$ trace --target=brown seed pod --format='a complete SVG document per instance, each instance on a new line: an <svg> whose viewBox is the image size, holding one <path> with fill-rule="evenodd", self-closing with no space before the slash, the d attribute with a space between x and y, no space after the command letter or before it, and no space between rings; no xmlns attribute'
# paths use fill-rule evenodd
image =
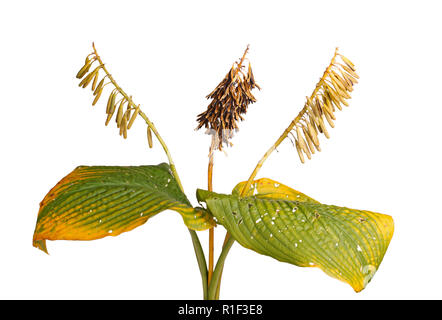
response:
<svg viewBox="0 0 442 320"><path fill-rule="evenodd" d="M295 144L297 152L299 156L301 162L304 163L305 163L305 160L301 149L297 140L295 140Z"/></svg>
<svg viewBox="0 0 442 320"><path fill-rule="evenodd" d="M351 68L352 71L355 71L354 64L348 59L344 56L340 54L340 56L341 58L348 67Z"/></svg>
<svg viewBox="0 0 442 320"><path fill-rule="evenodd" d="M84 65L78 72L76 76L76 78L81 79L90 69L93 63L96 59L95 58L91 59L90 59L87 57Z"/></svg>
<svg viewBox="0 0 442 320"><path fill-rule="evenodd" d="M120 128L121 121L123 116L123 106L125 102L125 99L122 99L119 105L116 118L117 128Z"/></svg>
<svg viewBox="0 0 442 320"><path fill-rule="evenodd" d="M115 108L115 102L116 96L118 92L114 89L109 96L107 105L106 110L106 114L110 114L112 112L112 108Z"/></svg>
<svg viewBox="0 0 442 320"><path fill-rule="evenodd" d="M302 127L305 139L307 142L310 151L313 155L315 152L315 147L310 134L305 126Z"/></svg>
<svg viewBox="0 0 442 320"><path fill-rule="evenodd" d="M94 96L97 95L98 91L102 89L103 87L104 82L105 78L103 78L98 84L93 93Z"/></svg>
<svg viewBox="0 0 442 320"><path fill-rule="evenodd" d="M96 94L92 104L94 106L96 104L100 97L102 93L103 89L103 87L102 87L98 90L97 94Z"/></svg>
<svg viewBox="0 0 442 320"><path fill-rule="evenodd" d="M204 127L208 129L208 133L217 135L217 145L214 147L222 151L223 144L230 145L229 139L233 136L233 132L237 130L238 126L237 122L244 119L242 115L247 113L248 105L257 101L251 92L255 88L261 88L256 84L250 63L249 64L247 74L242 71L244 59L248 51L248 46L242 57L238 63L234 63L229 71L224 78L212 92L206 98L212 99L206 111L198 115L197 120L198 124L197 129Z"/></svg>
<svg viewBox="0 0 442 320"><path fill-rule="evenodd" d="M99 72L97 72L94 77L91 88L92 91L95 91L99 75Z"/></svg>
<svg viewBox="0 0 442 320"><path fill-rule="evenodd" d="M135 110L130 119L128 123L127 129L130 129L139 112L140 108L139 110L139 104L138 106Z"/></svg>
<svg viewBox="0 0 442 320"><path fill-rule="evenodd" d="M87 76L83 78L79 84L79 87L81 87L85 88L90 82L93 78L94 75L96 75L92 72L87 75Z"/></svg>
<svg viewBox="0 0 442 320"><path fill-rule="evenodd" d="M93 43L93 52L86 57L84 65L77 74L77 78L82 79L79 84L79 86L85 88L91 83L92 83L91 87L94 97L92 105L96 104L102 95L104 88L109 84L112 88L108 97L106 107L106 116L105 125L108 125L114 114L116 113L116 124L120 134L125 138L127 138L127 130L130 129L138 115L142 114L143 118L149 123L147 116L140 111L140 105L136 106L132 99L132 96L127 95L117 83L112 76L107 70L103 62L97 52ZM99 64L89 73L89 71L95 61ZM100 72L104 71L104 76L100 79ZM124 104L127 103L126 110L124 112ZM119 100L117 102L117 97L121 96ZM105 83L106 77L109 81ZM135 113L131 113L133 109Z"/></svg>

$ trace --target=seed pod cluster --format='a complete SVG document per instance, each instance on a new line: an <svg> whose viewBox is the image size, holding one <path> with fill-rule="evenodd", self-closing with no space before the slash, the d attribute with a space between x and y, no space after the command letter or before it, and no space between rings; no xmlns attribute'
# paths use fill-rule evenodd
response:
<svg viewBox="0 0 442 320"><path fill-rule="evenodd" d="M105 125L108 125L114 114L116 114L115 121L120 135L127 139L127 130L129 130L140 111L139 106L135 106L132 100L117 84L105 67L93 44L93 52L86 57L85 62L81 69L77 73L76 77L81 80L79 84L79 87L86 88L90 83L94 98L92 103L93 107L98 101L102 95L104 90L107 85L111 85L113 88L110 93L107 100Z"/></svg>
<svg viewBox="0 0 442 320"><path fill-rule="evenodd" d="M235 62L230 70L219 84L206 98L212 99L206 111L198 115L197 120L198 124L197 129L204 127L211 130L216 134L218 143L216 147L221 151L224 142L228 146L228 140L233 136L233 131L238 129L237 121L245 119L241 115L246 113L249 104L256 102L255 98L251 92L254 88L260 89L254 78L250 63L249 62L247 73L243 69L243 63L249 48L248 46L239 62Z"/></svg>
<svg viewBox="0 0 442 320"><path fill-rule="evenodd" d="M358 82L359 77L356 73L355 65L348 59L336 51L334 57L316 87L311 97L307 97L305 105L294 122L290 134L294 141L301 162L305 163L305 155L309 160L316 151L321 151L318 137L319 133L325 134L326 139L330 137L327 129L326 122L330 127L334 128L335 113L336 109L342 110L342 106L349 106L347 100L351 98L350 94L353 90L353 86ZM337 61L340 57L340 62Z"/></svg>

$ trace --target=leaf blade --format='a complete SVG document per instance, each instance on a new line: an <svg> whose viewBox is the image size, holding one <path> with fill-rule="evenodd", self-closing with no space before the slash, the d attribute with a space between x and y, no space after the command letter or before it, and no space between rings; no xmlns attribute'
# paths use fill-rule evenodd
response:
<svg viewBox="0 0 442 320"><path fill-rule="evenodd" d="M256 188L244 197L239 197L238 192L246 182L238 184L231 195L222 195L201 190L197 192L198 200L206 202L208 209L242 246L281 261L304 267L319 267L328 275L350 284L356 292L362 291L371 279L382 261L394 231L394 223L390 216L374 212L322 204L290 188L277 183L275 194L271 194L273 179L261 179L256 181ZM287 190L289 197L284 196L282 190ZM292 199L305 199L306 202ZM265 192L260 195L260 190Z"/></svg>
<svg viewBox="0 0 442 320"><path fill-rule="evenodd" d="M173 177L167 164L161 164L156 166L121 167L111 166L78 167L59 182L45 197L41 203L33 239L33 245L46 252L45 240L93 240L102 238L110 235L115 236L133 229L143 224L150 218L160 212L168 209L176 211L180 214L188 228L195 230L206 230L215 224L210 214L201 208L193 208Z"/></svg>

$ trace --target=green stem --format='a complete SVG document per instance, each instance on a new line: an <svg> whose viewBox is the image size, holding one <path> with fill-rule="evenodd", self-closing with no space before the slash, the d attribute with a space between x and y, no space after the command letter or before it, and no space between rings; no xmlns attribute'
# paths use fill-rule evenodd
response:
<svg viewBox="0 0 442 320"><path fill-rule="evenodd" d="M202 247L198 237L195 231L189 229L189 230L197 259L199 268L200 270L203 288L203 299L206 300L208 299L208 271L206 263L206 261Z"/></svg>
<svg viewBox="0 0 442 320"><path fill-rule="evenodd" d="M211 282L209 286L208 293L208 299L211 300L217 300L219 297L219 289L218 291L219 284L225 261L225 260L230 249L235 241L233 237L230 236L225 244L219 257L215 268L213 273Z"/></svg>
<svg viewBox="0 0 442 320"><path fill-rule="evenodd" d="M203 298L207 299L208 276L208 272L205 255L203 250L199 239L197 234L194 230L188 229L191 236L194 249L201 276L203 287ZM161 137L153 124L143 112L139 110L139 114L145 121L155 135L158 140L163 148L168 158L169 163L171 171L181 190L184 192L184 190L180 179L170 153L164 141Z"/></svg>
<svg viewBox="0 0 442 320"><path fill-rule="evenodd" d="M222 277L223 270L224 266L222 266L221 269L219 278L217 287L215 299L218 300L219 300L220 289ZM231 236L229 232L227 232L224 240L222 248L224 248L224 247Z"/></svg>
<svg viewBox="0 0 442 320"><path fill-rule="evenodd" d="M203 287L203 297L206 301L208 293L207 294L208 286L208 272L205 255L200 242L199 238L197 234L194 230L188 229L191 236L194 249L201 276ZM139 114L145 121L155 135L158 140L162 146L168 158L169 163L172 173L180 188L184 192L183 187L170 153L163 139L162 139L153 123L149 119L140 109Z"/></svg>
<svg viewBox="0 0 442 320"><path fill-rule="evenodd" d="M207 299L208 276L208 272L205 255L200 242L199 238L197 234L194 230L188 229L191 236L194 249L201 276L203 287L203 298ZM183 187L170 153L164 141L159 134L155 126L142 111L139 111L139 115L144 119L147 124L151 129L160 143L167 156L172 173L180 188L184 192Z"/></svg>
<svg viewBox="0 0 442 320"><path fill-rule="evenodd" d="M197 234L194 230L188 229L191 236L194 249L201 276L203 287L203 297L206 301L208 293L208 272L205 255L200 242L199 238ZM172 173L180 188L184 192L183 187L170 153L164 141L159 134L155 126L142 111L139 111L139 115L144 119L147 124L151 129L162 146L168 158L169 163Z"/></svg>

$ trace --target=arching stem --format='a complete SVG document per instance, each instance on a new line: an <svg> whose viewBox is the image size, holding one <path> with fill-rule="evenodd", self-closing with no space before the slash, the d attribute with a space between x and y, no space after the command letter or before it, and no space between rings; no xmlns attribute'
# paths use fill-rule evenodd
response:
<svg viewBox="0 0 442 320"><path fill-rule="evenodd" d="M306 105L284 131L274 144L268 149L264 155L259 161L256 166L240 193L240 196L244 196L249 189L256 176L263 164L270 155L282 142L282 141L286 139L288 135L291 131L301 119L307 111L307 105ZM326 78L334 64L336 57L338 54L338 48L336 48L334 55L329 65L326 69L323 75L320 80L317 84L313 92L310 97L312 100L318 92L318 91L322 86Z"/></svg>
<svg viewBox="0 0 442 320"><path fill-rule="evenodd" d="M225 262L225 260L230 249L235 241L232 236L228 237L226 242L222 249L222 251L219 257L215 268L213 274L211 283L209 284L208 295L208 299L211 300L217 300L219 297L219 286L222 273Z"/></svg>
<svg viewBox="0 0 442 320"><path fill-rule="evenodd" d="M205 256L199 239L197 234L194 230L188 229L190 233L201 276L202 280L203 290L203 295L204 299L208 298L208 274ZM146 115L146 114L139 109L139 114L144 120L156 137L163 149L168 159L169 164L171 171L181 190L184 193L183 187L177 171L171 155L166 144L160 135L158 131L154 125ZM136 108L138 107L132 100L130 96L127 95L117 83L112 76L105 67L93 43L92 45L96 59L97 59L102 67L101 67L110 81L118 91L128 102L131 107Z"/></svg>

